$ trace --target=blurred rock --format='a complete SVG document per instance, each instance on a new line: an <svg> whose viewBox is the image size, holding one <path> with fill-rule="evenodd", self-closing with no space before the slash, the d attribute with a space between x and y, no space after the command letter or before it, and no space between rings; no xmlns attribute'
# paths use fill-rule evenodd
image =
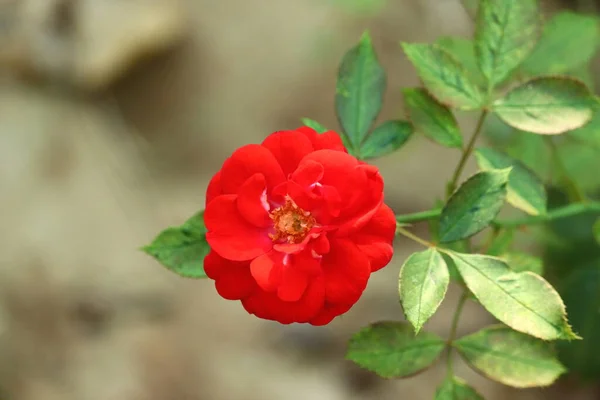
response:
<svg viewBox="0 0 600 400"><path fill-rule="evenodd" d="M182 39L186 29L184 14L179 0L0 0L0 61L19 74L31 75L44 80L64 82L86 90L97 90L105 88L121 77L140 60L170 48Z"/></svg>

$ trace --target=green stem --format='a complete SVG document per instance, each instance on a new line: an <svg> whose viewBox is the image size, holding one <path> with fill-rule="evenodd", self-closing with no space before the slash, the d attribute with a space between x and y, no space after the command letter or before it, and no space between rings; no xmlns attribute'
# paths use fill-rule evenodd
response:
<svg viewBox="0 0 600 400"><path fill-rule="evenodd" d="M426 247L435 247L435 245L423 239L407 230L403 228L397 228L397 233L398 233L422 245Z"/></svg>
<svg viewBox="0 0 600 400"><path fill-rule="evenodd" d="M464 306L468 297L466 292L463 292L458 302L456 309L454 313L447 344L447 372L449 376L453 375L452 350L452 344L456 337L459 319L462 312Z"/></svg>
<svg viewBox="0 0 600 400"><path fill-rule="evenodd" d="M487 111L484 109L481 113L477 122L475 130L467 146L464 150L450 182L447 187L446 197L449 197L456 189L459 179L474 148L477 139L481 133L483 125L487 115Z"/></svg>
<svg viewBox="0 0 600 400"><path fill-rule="evenodd" d="M521 218L494 221L492 225L499 227L516 227L524 225L530 225L539 224L588 212L600 212L600 202L587 202L585 203L574 203L552 210L545 214L534 216L528 216ZM410 214L398 215L396 217L397 222L402 223L418 222L436 219L441 215L442 209L434 209Z"/></svg>

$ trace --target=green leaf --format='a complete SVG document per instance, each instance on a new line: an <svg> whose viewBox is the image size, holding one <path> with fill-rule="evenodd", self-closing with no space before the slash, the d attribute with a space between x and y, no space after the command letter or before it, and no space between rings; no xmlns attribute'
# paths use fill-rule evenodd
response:
<svg viewBox="0 0 600 400"><path fill-rule="evenodd" d="M493 105L493 110L504 122L515 128L538 134L558 134L581 127L591 120L596 100L584 84L576 80L568 78L544 77L533 79L509 91L504 97L497 100Z"/></svg>
<svg viewBox="0 0 600 400"><path fill-rule="evenodd" d="M403 308L407 319L414 327L417 334L427 320L433 315L443 300L447 290L450 278L448 269L444 260L437 250L430 248L430 249L412 254L405 262L400 271L399 284L399 292Z"/></svg>
<svg viewBox="0 0 600 400"><path fill-rule="evenodd" d="M553 287L541 277L530 272L515 273L502 259L489 256L449 252L449 253L467 286L484 307L499 320L516 330L545 340L568 339L578 339L567 322L565 307L560 297Z"/></svg>
<svg viewBox="0 0 600 400"><path fill-rule="evenodd" d="M511 269L515 272L522 272L529 271L541 276L543 274L544 270L543 262L541 258L533 256L529 254L515 251L511 251L503 254L500 258L504 259Z"/></svg>
<svg viewBox="0 0 600 400"><path fill-rule="evenodd" d="M561 374L566 372L565 368L556 358L551 344L524 334L515 331L505 326L493 326L483 329L478 332L464 337L454 342L454 346L469 364L489 378L509 386L520 388L538 387L551 385Z"/></svg>
<svg viewBox="0 0 600 400"><path fill-rule="evenodd" d="M461 109L477 109L483 105L483 97L479 87L472 82L464 66L459 63L452 55L438 45L432 44L415 44L403 43L402 46L406 55L415 67L419 76L422 80L424 85L437 100L444 104Z"/></svg>
<svg viewBox="0 0 600 400"><path fill-rule="evenodd" d="M536 44L540 31L540 20L537 0L481 0L476 21L475 42L475 48L481 71L486 78L490 89L503 81L525 60Z"/></svg>
<svg viewBox="0 0 600 400"><path fill-rule="evenodd" d="M463 380L457 377L452 376L446 378L442 384L437 390L435 395L434 400L483 400L485 399Z"/></svg>
<svg viewBox="0 0 600 400"><path fill-rule="evenodd" d="M511 169L507 169L479 172L462 184L450 198L442 211L440 218L440 242L450 242L470 237L487 227L500 211L506 196L508 179Z"/></svg>
<svg viewBox="0 0 600 400"><path fill-rule="evenodd" d="M575 328L581 333L583 340L571 342L559 342L558 347L560 359L570 371L590 380L597 381L600 374L600 320L598 312L600 308L600 260L596 259L595 264L576 270L562 284L561 292L570 311L570 320ZM571 262L567 267L572 268Z"/></svg>
<svg viewBox="0 0 600 400"><path fill-rule="evenodd" d="M597 17L592 15L577 14L569 11L565 11L554 15L545 25L540 39L530 56L524 62L521 68L524 72L532 76L564 73L588 63L596 52L600 38L600 34Z"/></svg>
<svg viewBox="0 0 600 400"><path fill-rule="evenodd" d="M533 215L546 214L546 209L547 195L542 181L527 167L521 162L491 148L480 148L475 153L479 167L484 171L512 167L507 188L507 202L519 209L529 214Z"/></svg>
<svg viewBox="0 0 600 400"><path fill-rule="evenodd" d="M514 229L502 229L494 238L491 243L486 253L493 256L498 256L507 252L511 245L513 241L514 237Z"/></svg>
<svg viewBox="0 0 600 400"><path fill-rule="evenodd" d="M461 64L462 64L473 81L475 83L480 84L484 84L484 78L479 68L473 41L465 38L453 36L445 36L437 39L435 43L439 45L443 49L449 53Z"/></svg>
<svg viewBox="0 0 600 400"><path fill-rule="evenodd" d="M209 253L210 249L205 237L206 233L203 216L204 210L189 218L181 227L171 227L164 230L154 239L152 243L142 248L143 251L153 257L165 267L181 276L191 278L206 278L203 262L205 256Z"/></svg>
<svg viewBox="0 0 600 400"><path fill-rule="evenodd" d="M414 126L416 131L421 133L430 139L444 146L449 147L461 148L463 143L461 133L456 120L450 109L435 100L426 90L419 88L412 88L403 90L405 104L409 117Z"/></svg>
<svg viewBox="0 0 600 400"><path fill-rule="evenodd" d="M600 217L595 223L593 229L594 236L597 242L600 244Z"/></svg>
<svg viewBox="0 0 600 400"><path fill-rule="evenodd" d="M318 122L308 118L302 118L302 124L306 126L313 129L314 130L318 133L320 134L324 133L328 131L328 129Z"/></svg>
<svg viewBox="0 0 600 400"><path fill-rule="evenodd" d="M385 122L374 129L361 146L359 154L361 159L377 158L390 154L404 145L413 133L413 127L408 121L395 120Z"/></svg>
<svg viewBox="0 0 600 400"><path fill-rule="evenodd" d="M351 338L346 358L354 362L360 366L375 373L384 378L405 377L415 374L427 368L435 362L445 347L445 343L441 338L434 334L426 332L422 332L415 336L413 329L409 324L400 322L379 322L362 329Z"/></svg>
<svg viewBox="0 0 600 400"><path fill-rule="evenodd" d="M335 103L338 120L354 149L358 149L372 126L381 109L386 85L386 74L379 62L371 41L369 33L365 32L362 36L358 45L347 52L343 58L339 70L336 91Z"/></svg>

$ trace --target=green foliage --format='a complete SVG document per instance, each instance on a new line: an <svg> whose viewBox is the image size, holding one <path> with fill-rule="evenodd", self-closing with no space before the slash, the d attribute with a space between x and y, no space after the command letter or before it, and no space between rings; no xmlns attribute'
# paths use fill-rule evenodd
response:
<svg viewBox="0 0 600 400"><path fill-rule="evenodd" d="M566 372L565 367L557 360L552 347L549 343L515 331L505 326L492 326L458 340L453 345L469 364L491 379L495 380L509 386L520 388L547 386L554 382L562 373Z"/></svg>
<svg viewBox="0 0 600 400"><path fill-rule="evenodd" d="M171 227L164 230L148 245L143 247L142 250L153 257L163 265L170 270L181 276L189 278L206 278L203 263L204 257L209 253L210 249L205 237L206 233L203 217L204 211L201 211L190 218L182 225L178 227Z"/></svg>
<svg viewBox="0 0 600 400"><path fill-rule="evenodd" d="M451 242L470 237L488 226L498 213L503 205L507 191L506 189L511 169L507 169L486 171L478 173L465 182L451 197L441 213L439 233L441 242Z"/></svg>
<svg viewBox="0 0 600 400"><path fill-rule="evenodd" d="M547 197L543 183L532 171L521 162L491 148L480 148L475 153L480 168L485 171L495 169L499 169L512 168L509 178L507 194L507 202L515 207L533 215L545 214L546 210Z"/></svg>
<svg viewBox="0 0 600 400"><path fill-rule="evenodd" d="M578 338L567 322L565 307L560 297L553 287L541 277L530 272L515 273L502 259L489 256L473 254L465 254L450 252L449 254L469 289L486 309L499 320L516 330L545 340L570 339Z"/></svg>
<svg viewBox="0 0 600 400"><path fill-rule="evenodd" d="M478 393L463 380L454 376L449 376L444 381L441 386L437 389L434 400L483 400L483 397Z"/></svg>
<svg viewBox="0 0 600 400"><path fill-rule="evenodd" d="M487 80L489 90L505 80L525 59L533 49L539 36L539 12L536 0L481 0L476 21L475 42L475 48L480 69Z"/></svg>
<svg viewBox="0 0 600 400"><path fill-rule="evenodd" d="M306 126L313 129L318 133L324 133L328 131L328 129L318 122L308 118L302 118L302 124Z"/></svg>
<svg viewBox="0 0 600 400"><path fill-rule="evenodd" d="M432 44L415 44L403 43L402 46L406 55L415 67L426 88L438 101L446 105L466 110L480 108L483 104L483 95L480 88L472 82L465 67L458 62L451 54L438 45Z"/></svg>
<svg viewBox="0 0 600 400"><path fill-rule="evenodd" d="M359 158L366 159L378 158L390 154L404 145L411 136L413 132L413 127L409 122L398 120L394 120L385 122L374 129L362 144L359 151Z"/></svg>
<svg viewBox="0 0 600 400"><path fill-rule="evenodd" d="M600 34L597 17L573 13L567 11L556 14L546 23L541 37L534 50L522 65L523 72L531 76L545 75L566 73L588 63L596 52L600 38Z"/></svg>
<svg viewBox="0 0 600 400"><path fill-rule="evenodd" d="M336 91L335 103L338 119L343 130L354 150L359 149L362 142L367 135L381 109L386 85L386 77L385 72L378 60L369 33L365 32L361 38L359 44L347 52L344 56L339 69Z"/></svg>
<svg viewBox="0 0 600 400"><path fill-rule="evenodd" d="M596 240L600 245L600 217L596 222L593 227L593 233Z"/></svg>
<svg viewBox="0 0 600 400"><path fill-rule="evenodd" d="M409 117L417 132L421 133L427 137L443 146L461 148L463 144L462 137L457 121L449 108L436 101L426 90L420 88L404 89L404 100Z"/></svg>
<svg viewBox="0 0 600 400"><path fill-rule="evenodd" d="M432 365L438 358L445 346L444 340L431 333L422 332L415 336L412 327L406 323L396 322L379 322L362 329L351 338L346 357L360 366L376 373L384 378L407 377L423 370Z"/></svg>
<svg viewBox="0 0 600 400"><path fill-rule="evenodd" d="M473 82L479 86L484 86L485 80L480 69L479 70L478 62L473 41L465 38L452 36L445 36L438 39L435 43L450 54L462 65Z"/></svg>
<svg viewBox="0 0 600 400"><path fill-rule="evenodd" d="M445 296L449 282L449 272L445 262L441 255L437 250L430 248L428 250L412 254L406 261L401 269L399 280L399 293L406 318L414 327L417 334L427 320L433 315L441 303Z"/></svg>
<svg viewBox="0 0 600 400"><path fill-rule="evenodd" d="M581 127L591 119L597 102L584 84L576 80L568 78L544 77L531 80L511 90L501 98L494 102L493 107L494 112L505 122L512 127L534 133L551 135L558 134Z"/></svg>
<svg viewBox="0 0 600 400"><path fill-rule="evenodd" d="M527 271L532 272L538 275L543 275L544 271L543 260L539 258L526 253L515 251L509 251L502 254L501 258L507 263L514 272L525 272Z"/></svg>

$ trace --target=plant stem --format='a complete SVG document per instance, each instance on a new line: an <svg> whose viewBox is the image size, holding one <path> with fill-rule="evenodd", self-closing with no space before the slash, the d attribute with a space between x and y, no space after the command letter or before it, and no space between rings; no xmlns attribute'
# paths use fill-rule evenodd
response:
<svg viewBox="0 0 600 400"><path fill-rule="evenodd" d="M521 218L502 220L495 220L492 224L498 227L518 227L524 225L530 225L539 224L588 212L600 212L600 202L587 202L583 203L574 203L552 210L545 214L533 216L528 216ZM442 209L433 209L425 211L409 214L397 215L396 220L400 223L404 223L425 221L437 218L441 215Z"/></svg>
<svg viewBox="0 0 600 400"><path fill-rule="evenodd" d="M449 335L447 343L447 371L449 376L453 374L452 351L452 344L455 339L457 331L459 319L462 312L464 306L468 297L466 292L464 290L458 302L456 309L454 313Z"/></svg>
<svg viewBox="0 0 600 400"><path fill-rule="evenodd" d="M397 228L397 233L398 233L422 245L428 247L435 247L435 245L423 239L407 230L403 228Z"/></svg>
<svg viewBox="0 0 600 400"><path fill-rule="evenodd" d="M483 110L480 115L474 132L467 146L464 150L450 182L447 187L446 197L448 197L456 190L457 184L464 169L466 165L466 163L472 152L477 139L482 131L483 124L487 115L487 110Z"/></svg>
<svg viewBox="0 0 600 400"><path fill-rule="evenodd" d="M538 224L569 217L588 212L596 212L600 213L600 202L588 202L586 203L574 203L552 210L545 214L541 215L524 217L515 219L494 221L493 224L502 227L515 227Z"/></svg>

